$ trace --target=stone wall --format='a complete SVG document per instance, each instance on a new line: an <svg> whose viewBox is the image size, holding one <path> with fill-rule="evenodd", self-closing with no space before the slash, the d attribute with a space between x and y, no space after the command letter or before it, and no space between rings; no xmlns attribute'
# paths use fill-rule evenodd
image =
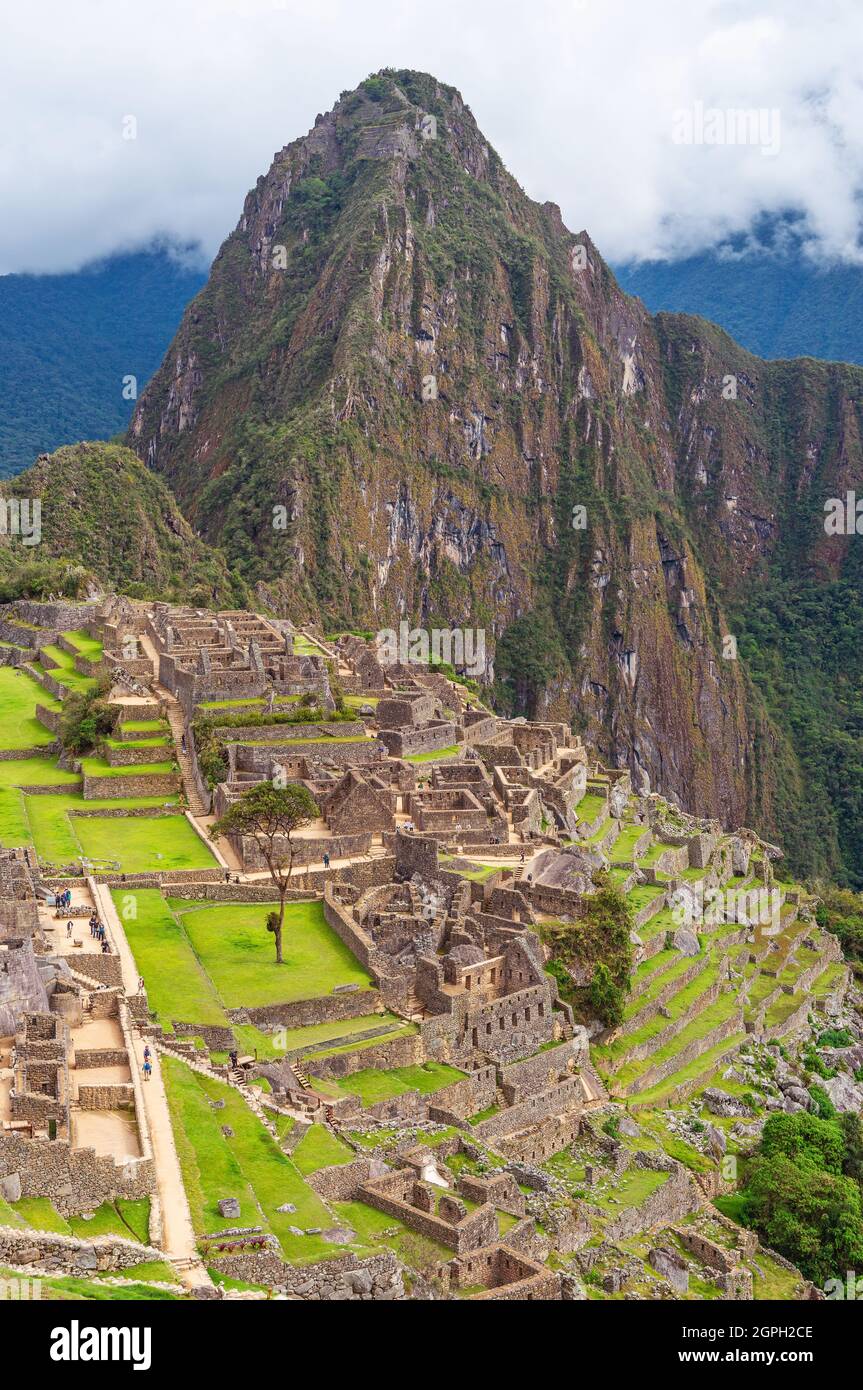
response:
<svg viewBox="0 0 863 1390"><path fill-rule="evenodd" d="M247 1023L264 1027L271 1025L293 1028L363 1016L374 1012L379 1003L378 993L371 990L343 991L323 997L258 1007L229 1010L228 1015L232 1023Z"/></svg>
<svg viewBox="0 0 863 1390"><path fill-rule="evenodd" d="M600 1213L605 1224L605 1240L616 1242L629 1239L651 1229L666 1226L678 1221L684 1216L700 1208L703 1203L703 1197L694 1181L682 1164L675 1163L668 1179L639 1205L625 1208L609 1221L607 1212ZM643 1155L643 1166L649 1168L656 1162L656 1155Z"/></svg>
<svg viewBox="0 0 863 1390"><path fill-rule="evenodd" d="M164 1261L164 1252L153 1247L115 1236L104 1235L83 1239L36 1230L23 1230L2 1226L0 1230L0 1265L33 1267L32 1274L35 1278L42 1272L76 1275L121 1271L145 1262Z"/></svg>
<svg viewBox="0 0 863 1390"><path fill-rule="evenodd" d="M293 838L294 854L294 865L300 865L321 861L324 852L328 853L331 859L342 859L367 855L371 849L372 837L370 832L336 835L325 838ZM256 842L252 836L231 837L231 843L241 856L245 870L251 872L265 870L267 866ZM280 839L275 842L278 851Z"/></svg>
<svg viewBox="0 0 863 1390"><path fill-rule="evenodd" d="M138 1199L149 1196L157 1189L152 1158L144 1157L117 1164L110 1156L97 1155L92 1148L73 1149L65 1140L25 1139L17 1135L0 1135L0 1176L19 1175L23 1197L49 1197L65 1215L88 1211L117 1198Z"/></svg>
<svg viewBox="0 0 863 1390"><path fill-rule="evenodd" d="M650 1068L624 1089L624 1095L636 1097L638 1093L661 1083L674 1073L686 1067L700 1056L736 1033L744 1031L744 1017L742 1008L734 1012L730 1018L707 1033L703 1038L695 1040L668 1059L665 1063ZM669 1098L669 1104L676 1103Z"/></svg>
<svg viewBox="0 0 863 1390"><path fill-rule="evenodd" d="M585 1031L580 1029L574 1037L524 1060L499 1067L499 1084L507 1101L512 1104L548 1087L550 1083L571 1068L577 1069L581 1062L588 1059L589 1047Z"/></svg>
<svg viewBox="0 0 863 1390"><path fill-rule="evenodd" d="M470 1301L556 1301L560 1299L560 1276L554 1272L508 1248L505 1244L498 1243L459 1257L449 1265L452 1282L455 1287L485 1286L484 1291L470 1295Z"/></svg>
<svg viewBox="0 0 863 1390"><path fill-rule="evenodd" d="M154 775L100 776L85 774L83 780L83 796L85 800L100 799L115 799L173 795L182 790L182 778L178 772Z"/></svg>
<svg viewBox="0 0 863 1390"><path fill-rule="evenodd" d="M69 955L67 959L71 969L92 980L109 987L116 987L122 985L122 967L119 955L97 952L83 953L79 955Z"/></svg>
<svg viewBox="0 0 863 1390"><path fill-rule="evenodd" d="M498 1223L495 1209L489 1205L480 1206L457 1220L455 1212L452 1219L416 1205L424 1193L428 1193L427 1202L434 1202L436 1194L425 1185L416 1181L413 1169L404 1169L367 1182L359 1188L358 1197L368 1205L400 1220L412 1230L453 1250L460 1254L495 1242L498 1234ZM450 1193L440 1198L439 1212L443 1213L444 1204Z"/></svg>
<svg viewBox="0 0 863 1390"><path fill-rule="evenodd" d="M271 1251L210 1258L211 1268L227 1277L282 1288L293 1298L314 1301L371 1301L403 1299L405 1294L401 1271L395 1256L389 1252L364 1259L349 1255L298 1268L287 1264Z"/></svg>
<svg viewBox="0 0 863 1390"><path fill-rule="evenodd" d="M454 724L442 722L419 728L407 728L396 730L379 730L378 738L391 757L400 758L436 751L456 745L461 735Z"/></svg>
<svg viewBox="0 0 863 1390"><path fill-rule="evenodd" d="M305 1054L305 1065L310 1074L316 1077L337 1079L347 1077L359 1071L368 1069L387 1070L415 1065L425 1060L425 1053L420 1035L416 1034L389 1041L385 1040L349 1051L322 1056Z"/></svg>
<svg viewBox="0 0 863 1390"><path fill-rule="evenodd" d="M88 1111L103 1110L114 1110L134 1107L134 1092L131 1082L127 1083L107 1083L100 1085L87 1084L78 1086L78 1102L82 1110Z"/></svg>
<svg viewBox="0 0 863 1390"><path fill-rule="evenodd" d="M82 1069L105 1067L129 1066L129 1057L125 1048L93 1048L89 1049L74 1050L74 1067Z"/></svg>
<svg viewBox="0 0 863 1390"><path fill-rule="evenodd" d="M307 1177L308 1183L323 1200L329 1202L341 1202L354 1200L361 1185L371 1179L384 1176L388 1170L387 1164L377 1158L359 1158L354 1161L321 1169Z"/></svg>
<svg viewBox="0 0 863 1390"><path fill-rule="evenodd" d="M573 1111L566 1115L551 1114L530 1128L497 1140L494 1146L511 1160L518 1160L535 1164L542 1163L574 1142L579 1137L582 1121L580 1111Z"/></svg>
<svg viewBox="0 0 863 1390"><path fill-rule="evenodd" d="M498 1137L524 1130L546 1118L581 1111L584 1103L584 1093L579 1076L572 1076L546 1090L529 1096L518 1104L508 1107L474 1127L474 1135L486 1142L492 1142Z"/></svg>

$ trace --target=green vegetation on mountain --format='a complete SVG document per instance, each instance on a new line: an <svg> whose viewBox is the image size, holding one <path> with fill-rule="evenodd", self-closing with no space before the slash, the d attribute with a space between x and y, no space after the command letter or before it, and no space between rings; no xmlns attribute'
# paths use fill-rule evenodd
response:
<svg viewBox="0 0 863 1390"><path fill-rule="evenodd" d="M202 268L167 247L156 247L140 252L116 256L68 274L0 276L0 479L30 466L39 454L81 439L109 438L126 428L135 401L124 397L124 379L135 377L139 393L157 367L184 309L206 279Z"/></svg>
<svg viewBox="0 0 863 1390"><path fill-rule="evenodd" d="M5 497L41 501L41 539L37 545L25 546L22 535L0 535L0 594L5 602L21 596L41 597L56 592L80 597L92 582L137 597L159 598L215 606L242 601L246 587L230 574L220 553L202 542L183 518L169 489L128 448L114 444L92 443L64 447L5 484Z"/></svg>
<svg viewBox="0 0 863 1390"><path fill-rule="evenodd" d="M819 1285L843 1271L858 1269L863 1261L863 1196L861 1192L863 1135L860 1115L849 1113L830 1120L805 1113L769 1115L757 1154L746 1164L744 1185L735 1200L735 1213L758 1232L765 1242Z"/></svg>

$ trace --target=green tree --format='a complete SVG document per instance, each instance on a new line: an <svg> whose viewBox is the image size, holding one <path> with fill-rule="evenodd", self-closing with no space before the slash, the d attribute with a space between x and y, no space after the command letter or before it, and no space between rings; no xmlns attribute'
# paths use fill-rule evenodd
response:
<svg viewBox="0 0 863 1390"><path fill-rule="evenodd" d="M307 788L296 783L283 788L275 787L269 780L249 788L210 828L211 839L225 835L249 835L255 840L279 895L279 910L267 916L267 930L275 936L276 964L283 964L282 943L286 895L289 888L294 856L293 833L311 823L319 814L319 808Z"/></svg>
<svg viewBox="0 0 863 1390"><path fill-rule="evenodd" d="M616 1027L622 1022L626 996L624 991L614 982L610 969L602 962L598 962L595 967L593 978L589 987L589 999L597 1017L609 1027Z"/></svg>
<svg viewBox="0 0 863 1390"><path fill-rule="evenodd" d="M67 694L63 704L60 732L60 738L63 748L68 752L79 755L92 751L113 728L117 711L105 699L111 682L104 678L92 691Z"/></svg>

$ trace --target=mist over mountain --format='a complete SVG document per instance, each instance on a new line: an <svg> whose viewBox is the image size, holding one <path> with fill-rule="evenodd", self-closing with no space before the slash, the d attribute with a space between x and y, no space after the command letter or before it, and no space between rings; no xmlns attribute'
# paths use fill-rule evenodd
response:
<svg viewBox="0 0 863 1390"><path fill-rule="evenodd" d="M719 324L747 349L765 358L813 357L863 364L863 264L826 263L814 255L801 234L782 220L766 219L756 226L751 236L734 239L716 250L676 260L629 262L613 266L622 288L640 297L652 312L667 311L697 314Z"/></svg>
<svg viewBox="0 0 863 1390"><path fill-rule="evenodd" d="M206 270L194 252L158 246L148 250L112 257L75 273L52 275L8 275L0 277L0 478L32 465L38 454L78 440L109 438L126 428L135 401L123 396L124 377L135 376L139 393L158 366L183 311L206 279Z"/></svg>

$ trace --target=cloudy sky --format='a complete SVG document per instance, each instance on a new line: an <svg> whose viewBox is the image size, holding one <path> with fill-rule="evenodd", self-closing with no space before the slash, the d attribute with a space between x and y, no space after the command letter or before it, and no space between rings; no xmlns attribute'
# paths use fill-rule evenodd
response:
<svg viewBox="0 0 863 1390"><path fill-rule="evenodd" d="M278 148L305 132L344 90L383 66L423 68L459 88L491 142L531 196L558 202L571 229L587 228L609 260L678 256L746 230L760 214L792 210L803 222L812 255L826 259L863 260L863 4L858 0L410 0L79 0L30 0L4 9L0 73L0 272L68 270L96 257L165 236L201 243L209 256L238 219L244 195ZM744 140L727 114L754 112ZM131 115L137 123L137 139L123 139Z"/></svg>

